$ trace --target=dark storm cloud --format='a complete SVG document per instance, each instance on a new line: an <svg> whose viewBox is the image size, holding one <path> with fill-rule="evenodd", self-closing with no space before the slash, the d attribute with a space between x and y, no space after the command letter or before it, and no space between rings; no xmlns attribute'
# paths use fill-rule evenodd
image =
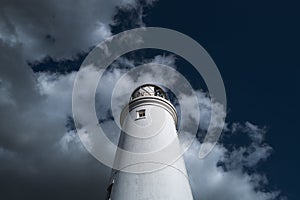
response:
<svg viewBox="0 0 300 200"><path fill-rule="evenodd" d="M33 0L29 1L2 1L0 10L0 61L0 111L0 175L1 199L85 199L104 199L106 190L106 186L110 173L110 169L102 165L88 154L81 144L76 133L67 126L69 116L71 116L71 94L75 72L64 76L39 73L34 73L28 65L28 60L34 62L46 56L55 59L70 59L74 56L94 46L110 34L109 24L113 21L112 17L117 11L116 7L124 8L130 6L133 10L138 4L134 1L38 1Z"/></svg>
<svg viewBox="0 0 300 200"><path fill-rule="evenodd" d="M117 12L117 8L134 10L139 7L138 1L132 0L113 0L109 1L105 0L76 1L68 0L33 0L25 1L12 0L8 1L1 1L1 15L0 22L1 30L0 38L11 43L22 43L24 50L23 52L27 59L34 60L47 56L58 58L70 57L87 50L101 41L106 37L110 36L110 31L109 24L113 22L113 17Z"/></svg>
<svg viewBox="0 0 300 200"><path fill-rule="evenodd" d="M1 82L0 89L1 94L0 99L0 134L0 176L1 198L6 199L18 199L22 198L26 199L39 198L43 199L64 198L71 196L79 198L84 194L88 197L88 194L76 189L73 193L64 192L74 188L81 188L81 183L90 183L90 186L85 186L83 191L87 191L91 188L95 187L99 187L99 197L105 190L106 179L110 169L105 168L88 155L80 144L76 134L71 132L67 132L66 124L67 120L67 116L71 115L70 111L71 107L71 98L72 80L66 79L61 81L57 80L60 84L58 88L53 88L55 85L47 85L47 91L43 90L40 82L36 79L37 75L32 73L30 68L23 59L21 49L17 46L12 47L2 42L0 50L6 53L0 55L1 62L0 75ZM70 149L64 141L69 140L68 135L73 137L74 148ZM98 175L101 179L94 178ZM41 75L39 79L44 80ZM46 82L42 81L45 87ZM47 80L51 79L47 75ZM70 75L67 77L75 77Z"/></svg>

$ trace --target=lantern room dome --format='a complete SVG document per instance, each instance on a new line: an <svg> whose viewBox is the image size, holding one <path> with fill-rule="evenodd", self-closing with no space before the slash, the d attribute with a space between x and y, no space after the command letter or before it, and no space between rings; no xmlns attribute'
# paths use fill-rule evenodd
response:
<svg viewBox="0 0 300 200"><path fill-rule="evenodd" d="M142 97L155 96L163 98L167 100L168 100L166 93L163 89L158 86L151 84L144 84L146 85L142 85L135 89L131 96L131 99L129 100L133 100L137 98Z"/></svg>

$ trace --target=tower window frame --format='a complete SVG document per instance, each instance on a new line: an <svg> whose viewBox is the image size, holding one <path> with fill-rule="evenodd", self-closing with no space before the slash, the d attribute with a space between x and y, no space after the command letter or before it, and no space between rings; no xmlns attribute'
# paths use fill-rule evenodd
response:
<svg viewBox="0 0 300 200"><path fill-rule="evenodd" d="M146 109L140 109L142 110L137 110L136 113L136 120L141 119L145 119L146 117Z"/></svg>

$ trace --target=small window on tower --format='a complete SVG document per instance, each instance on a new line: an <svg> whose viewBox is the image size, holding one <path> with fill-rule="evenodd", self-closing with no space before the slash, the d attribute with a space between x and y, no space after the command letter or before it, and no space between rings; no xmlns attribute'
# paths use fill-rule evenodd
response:
<svg viewBox="0 0 300 200"><path fill-rule="evenodd" d="M140 119L145 118L146 114L145 116L145 109L137 111L137 115L136 119Z"/></svg>

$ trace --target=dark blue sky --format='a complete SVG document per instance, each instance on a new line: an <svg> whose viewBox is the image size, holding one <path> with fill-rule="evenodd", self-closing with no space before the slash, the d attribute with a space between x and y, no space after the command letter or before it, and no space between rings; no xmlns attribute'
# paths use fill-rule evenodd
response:
<svg viewBox="0 0 300 200"><path fill-rule="evenodd" d="M300 63L299 59L300 33L299 21L300 17L299 4L295 1L244 1L233 0L229 1L191 1L184 3L180 1L160 1L148 12L145 20L146 26L153 26L164 27L177 30L190 36L204 46L216 63L222 75L226 88L229 112L227 117L228 121L248 121L261 125L266 125L268 129L267 141L274 149L272 156L259 167L268 177L272 188L280 188L289 199L297 199L300 195L298 188L299 168L298 144L299 138L299 109Z"/></svg>

